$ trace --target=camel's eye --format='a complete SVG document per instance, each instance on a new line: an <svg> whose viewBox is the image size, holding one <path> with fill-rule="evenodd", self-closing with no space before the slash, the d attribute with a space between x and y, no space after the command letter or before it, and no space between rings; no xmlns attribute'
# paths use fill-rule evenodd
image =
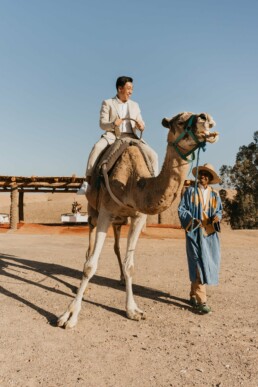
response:
<svg viewBox="0 0 258 387"><path fill-rule="evenodd" d="M206 115L203 113L202 113L198 116L204 120L206 120Z"/></svg>

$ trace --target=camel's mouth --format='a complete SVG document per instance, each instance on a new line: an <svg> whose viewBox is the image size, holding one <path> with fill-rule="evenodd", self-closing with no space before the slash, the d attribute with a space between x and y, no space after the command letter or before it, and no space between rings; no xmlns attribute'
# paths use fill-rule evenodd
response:
<svg viewBox="0 0 258 387"><path fill-rule="evenodd" d="M219 139L219 132L211 132L207 130L202 131L204 132L199 132L199 134L202 138L203 140L208 142L213 143L217 142Z"/></svg>

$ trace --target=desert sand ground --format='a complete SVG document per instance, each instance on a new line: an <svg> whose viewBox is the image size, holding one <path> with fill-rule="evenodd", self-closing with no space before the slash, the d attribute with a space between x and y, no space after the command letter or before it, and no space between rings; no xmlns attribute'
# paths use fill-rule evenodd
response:
<svg viewBox="0 0 258 387"><path fill-rule="evenodd" d="M223 226L221 237L222 255L220 282L219 287L208 287L208 297L213 313L203 316L194 313L188 304L189 281L186 262L184 234L182 230L148 227L141 236L137 245L134 284L134 292L137 303L147 314L147 320L136 322L127 319L125 313L125 290L119 283L119 270L113 251L113 240L111 235L107 238L101 256L98 270L85 295L77 327L71 330L66 330L56 327L56 319L66 308L73 298L80 281L87 243L87 227L54 227L25 225L16 232L2 228L0 233L1 279L1 299L0 386L7 386L73 386L129 386L204 386L247 387L258 386L257 339L257 303L258 299L257 284L257 231L233 231ZM126 238L122 237L123 252L126 245Z"/></svg>

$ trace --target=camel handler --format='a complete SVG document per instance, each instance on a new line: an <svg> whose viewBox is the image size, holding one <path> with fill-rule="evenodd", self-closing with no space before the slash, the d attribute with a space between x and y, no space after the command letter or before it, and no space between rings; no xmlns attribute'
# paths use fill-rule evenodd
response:
<svg viewBox="0 0 258 387"><path fill-rule="evenodd" d="M122 76L116 80L116 87L117 93L115 97L103 101L100 112L100 128L105 131L98 142L94 146L90 153L86 169L86 181L89 185L91 182L91 176L96 162L101 152L109 145L113 144L117 137L127 137L138 138L135 132L135 128L144 132L145 126L138 103L134 102L130 98L133 92L133 81L132 77ZM156 177L158 173L158 158L156 152L145 143L142 139L142 147L150 160ZM122 120L126 118L131 118L135 121ZM84 189L87 190L87 184L84 183Z"/></svg>
<svg viewBox="0 0 258 387"><path fill-rule="evenodd" d="M197 187L190 186L184 193L178 208L178 213L181 224L186 232L186 248L188 263L189 275L191 283L190 298L190 303L198 313L205 314L211 312L211 308L207 304L206 288L205 284L212 285L217 285L219 280L220 256L220 244L218 234L220 230L220 223L222 216L222 203L218 192L213 189L210 185L219 183L220 179L212 165L208 163L198 167L198 176L196 176L197 168L193 168L192 174L198 179L198 183Z"/></svg>

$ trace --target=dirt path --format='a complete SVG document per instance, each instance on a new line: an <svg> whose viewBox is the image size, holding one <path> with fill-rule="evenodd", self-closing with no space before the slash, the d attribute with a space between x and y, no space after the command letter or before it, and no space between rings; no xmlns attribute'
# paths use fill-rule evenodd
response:
<svg viewBox="0 0 258 387"><path fill-rule="evenodd" d="M129 321L125 315L125 291L119 284L119 270L113 251L113 238L107 238L97 274L93 279L85 296L78 324L74 330L66 330L55 327L56 319L64 310L73 297L80 280L87 242L85 233L55 233L53 227L50 233L0 232L1 280L1 297L0 386L66 386L111 386L204 386L249 387L258 386L257 363L257 266L257 231L234 231L225 230L222 234L222 264L219 287L208 287L209 302L214 312L206 317L193 313L187 302L189 286L185 254L184 236L181 230L161 229L147 229L140 239L137 247L134 283L134 290L138 304L147 314L147 320L139 322ZM122 243L123 251L127 242L124 237Z"/></svg>

